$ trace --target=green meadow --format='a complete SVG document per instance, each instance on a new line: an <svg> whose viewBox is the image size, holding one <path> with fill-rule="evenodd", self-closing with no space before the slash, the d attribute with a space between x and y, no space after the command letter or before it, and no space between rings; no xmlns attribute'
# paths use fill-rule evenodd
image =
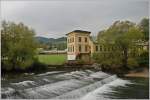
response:
<svg viewBox="0 0 150 100"><path fill-rule="evenodd" d="M60 65L64 64L67 60L67 55L65 54L41 54L39 55L38 56L39 60L42 64L43 63L51 65Z"/></svg>

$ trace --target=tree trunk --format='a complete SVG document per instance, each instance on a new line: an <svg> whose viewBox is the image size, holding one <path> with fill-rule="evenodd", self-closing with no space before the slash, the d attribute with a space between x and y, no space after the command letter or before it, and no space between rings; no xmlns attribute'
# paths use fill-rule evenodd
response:
<svg viewBox="0 0 150 100"><path fill-rule="evenodd" d="M124 48L123 55L124 55L123 58L123 67L127 69L128 69L128 65L127 67L128 63L127 65L128 57L128 49L126 48Z"/></svg>

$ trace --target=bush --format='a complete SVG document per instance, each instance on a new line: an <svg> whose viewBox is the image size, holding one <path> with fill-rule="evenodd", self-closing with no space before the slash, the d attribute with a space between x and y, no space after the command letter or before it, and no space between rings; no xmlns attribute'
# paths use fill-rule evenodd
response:
<svg viewBox="0 0 150 100"><path fill-rule="evenodd" d="M138 61L137 63L136 59L132 58L128 58L128 68L130 69L134 69L134 68L139 66Z"/></svg>
<svg viewBox="0 0 150 100"><path fill-rule="evenodd" d="M85 61L83 60L77 60L77 64L85 64Z"/></svg>
<svg viewBox="0 0 150 100"><path fill-rule="evenodd" d="M147 51L145 51L142 53L141 54L137 59L138 64L141 66L145 66L149 67L149 52Z"/></svg>
<svg viewBox="0 0 150 100"><path fill-rule="evenodd" d="M37 60L36 58L33 63L27 70L32 71L39 71L46 70L48 67L46 64L39 62L38 58Z"/></svg>

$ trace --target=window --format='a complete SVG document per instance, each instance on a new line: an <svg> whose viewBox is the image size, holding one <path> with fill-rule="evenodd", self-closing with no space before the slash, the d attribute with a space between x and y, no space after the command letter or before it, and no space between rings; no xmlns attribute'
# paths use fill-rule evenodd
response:
<svg viewBox="0 0 150 100"><path fill-rule="evenodd" d="M69 37L68 39L68 44L69 42Z"/></svg>
<svg viewBox="0 0 150 100"><path fill-rule="evenodd" d="M70 51L72 52L72 47L70 47L71 50Z"/></svg>
<svg viewBox="0 0 150 100"><path fill-rule="evenodd" d="M96 51L98 51L98 46L96 46Z"/></svg>
<svg viewBox="0 0 150 100"><path fill-rule="evenodd" d="M105 59L106 56L104 52L103 56Z"/></svg>
<svg viewBox="0 0 150 100"><path fill-rule="evenodd" d="M89 51L88 50L88 46L86 44L85 46L85 52Z"/></svg>
<svg viewBox="0 0 150 100"><path fill-rule="evenodd" d="M87 42L87 37L85 37L85 42Z"/></svg>
<svg viewBox="0 0 150 100"><path fill-rule="evenodd" d="M81 52L81 45L79 45L79 52Z"/></svg>
<svg viewBox="0 0 150 100"><path fill-rule="evenodd" d="M72 38L72 42L74 42L74 38Z"/></svg>
<svg viewBox="0 0 150 100"><path fill-rule="evenodd" d="M104 45L104 51L106 51L106 47Z"/></svg>
<svg viewBox="0 0 150 100"><path fill-rule="evenodd" d="M110 51L110 47L108 47L108 51Z"/></svg>
<svg viewBox="0 0 150 100"><path fill-rule="evenodd" d="M100 51L102 51L102 46L100 46Z"/></svg>
<svg viewBox="0 0 150 100"><path fill-rule="evenodd" d="M72 38L70 38L71 40L70 40L72 44L72 42Z"/></svg>
<svg viewBox="0 0 150 100"><path fill-rule="evenodd" d="M70 52L70 47L68 47L68 52Z"/></svg>
<svg viewBox="0 0 150 100"><path fill-rule="evenodd" d="M73 49L72 49L74 53L74 46L72 46Z"/></svg>
<svg viewBox="0 0 150 100"><path fill-rule="evenodd" d="M79 37L79 42L81 42L81 37Z"/></svg>

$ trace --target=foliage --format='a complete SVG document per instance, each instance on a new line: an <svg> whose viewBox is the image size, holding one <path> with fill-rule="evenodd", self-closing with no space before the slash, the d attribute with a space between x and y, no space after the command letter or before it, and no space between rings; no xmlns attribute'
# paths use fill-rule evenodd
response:
<svg viewBox="0 0 150 100"><path fill-rule="evenodd" d="M128 66L131 70L132 69L139 66L139 65L135 58L128 58L128 62L127 60Z"/></svg>
<svg viewBox="0 0 150 100"><path fill-rule="evenodd" d="M86 63L84 60L80 59L78 59L77 62L77 64L81 64L82 65Z"/></svg>
<svg viewBox="0 0 150 100"><path fill-rule="evenodd" d="M143 51L137 59L139 65L142 66L147 66L148 68L149 64L149 52L147 51Z"/></svg>
<svg viewBox="0 0 150 100"><path fill-rule="evenodd" d="M142 32L144 35L145 40L148 41L149 39L149 19L147 18L143 18L139 24L139 26L142 31Z"/></svg>
<svg viewBox="0 0 150 100"><path fill-rule="evenodd" d="M135 48L137 44L143 39L143 35L141 31L134 23L127 21L116 21L115 23L106 30L105 31L101 31L98 37L99 44L104 45L107 47L109 47L109 45L112 45L117 47L117 49L109 51L109 54L106 54L109 56L101 56L105 53L100 54L100 53L96 55L99 55L98 59L101 63L111 65L111 64L115 64L120 65L120 62L123 67L128 68L128 66L133 65L137 65L136 60L132 60L135 59L134 57L130 56L130 60L128 55L133 55L131 54L136 52L133 49L134 46ZM137 51L136 53L138 53Z"/></svg>
<svg viewBox="0 0 150 100"><path fill-rule="evenodd" d="M1 49L2 56L1 54L2 62L2 68L9 70L14 69L25 69L31 65L33 63L36 56L36 42L34 40L34 34L35 34L34 30L29 28L22 23L16 24L12 22L7 22L3 21L2 23L1 38L1 45L2 51Z"/></svg>
<svg viewBox="0 0 150 100"><path fill-rule="evenodd" d="M105 52L104 51L98 52L93 54L93 57L96 61L97 62L103 65L112 66L112 67L117 66L115 67L121 66L122 62L121 64L122 60L122 56L120 56L121 54L120 50L111 50L113 51Z"/></svg>
<svg viewBox="0 0 150 100"><path fill-rule="evenodd" d="M48 66L46 64L39 61L38 58L36 58L33 63L27 70L30 71L35 72L33 71L38 72L43 71L48 69Z"/></svg>

